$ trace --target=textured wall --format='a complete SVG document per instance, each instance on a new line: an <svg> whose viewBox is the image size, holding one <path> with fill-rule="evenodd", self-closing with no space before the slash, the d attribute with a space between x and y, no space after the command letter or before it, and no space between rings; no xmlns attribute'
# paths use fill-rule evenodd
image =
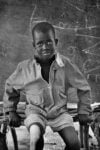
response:
<svg viewBox="0 0 100 150"><path fill-rule="evenodd" d="M57 34L59 38L59 51L65 55L67 55L72 61L76 63L79 67L85 74L92 88L93 99L96 101L99 101L100 94L100 20L100 0L43 0L1 0L0 3L0 88L0 97L1 101L4 89L4 84L7 77L12 73L16 66L19 61L29 58L32 54L32 50L33 50L31 42L32 42L30 31L30 27L34 25L37 22L43 20L47 20L50 22L52 22L56 29Z"/></svg>

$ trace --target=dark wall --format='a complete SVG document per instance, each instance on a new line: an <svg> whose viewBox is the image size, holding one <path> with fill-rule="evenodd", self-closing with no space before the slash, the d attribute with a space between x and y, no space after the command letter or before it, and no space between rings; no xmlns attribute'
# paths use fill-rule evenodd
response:
<svg viewBox="0 0 100 150"><path fill-rule="evenodd" d="M92 90L93 100L95 101L99 101L100 93L100 36L100 1L98 0L42 0L1 0L0 3L0 88L0 99L2 100L4 90L4 86L6 78L13 72L16 67L17 63L22 60L31 57L33 52L32 44L32 40L31 36L30 29L36 22L44 20L48 20L50 22L55 26L57 34L59 38L59 51L63 54L69 57L72 61L76 63L87 78L91 86Z"/></svg>

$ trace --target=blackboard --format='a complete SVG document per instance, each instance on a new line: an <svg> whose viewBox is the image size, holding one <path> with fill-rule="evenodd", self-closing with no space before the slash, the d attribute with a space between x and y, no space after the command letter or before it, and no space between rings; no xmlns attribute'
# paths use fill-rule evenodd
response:
<svg viewBox="0 0 100 150"><path fill-rule="evenodd" d="M63 54L69 57L73 62L77 64L80 69L85 75L91 86L92 90L93 100L95 101L99 101L100 97L100 39L100 1L96 0L76 0L78 1L70 0L55 0L57 1L51 0L28 0L30 1L24 0L0 0L0 100L2 100L4 89L5 82L8 77L14 70L19 62L25 59L32 57L34 50L32 46L31 28L35 24L40 21L46 20L50 22L54 25L59 41L58 50Z"/></svg>

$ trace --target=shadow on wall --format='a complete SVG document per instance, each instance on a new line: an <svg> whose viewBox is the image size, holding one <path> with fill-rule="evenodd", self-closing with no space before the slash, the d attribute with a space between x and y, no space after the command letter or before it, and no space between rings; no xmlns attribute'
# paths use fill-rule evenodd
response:
<svg viewBox="0 0 100 150"><path fill-rule="evenodd" d="M8 77L14 70L15 69L18 62L24 59L31 57L33 52L32 51L33 49L32 44L32 40L30 36L29 30L30 22L30 18L34 8L34 5L27 4L29 5L16 4L0 3L0 100L2 100L2 96L4 91L4 87L5 81Z"/></svg>

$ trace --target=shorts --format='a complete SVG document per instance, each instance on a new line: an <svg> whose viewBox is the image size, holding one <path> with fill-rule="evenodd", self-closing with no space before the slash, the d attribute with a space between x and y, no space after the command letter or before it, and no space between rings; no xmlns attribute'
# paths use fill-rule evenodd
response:
<svg viewBox="0 0 100 150"><path fill-rule="evenodd" d="M57 117L55 119L51 119L47 120L46 118L39 114L31 114L26 118L24 122L26 127L29 129L31 125L35 124L39 124L42 128L43 131L41 132L45 133L46 126L50 126L53 131L56 132L60 131L61 130L66 127L70 126L74 127L73 120L72 116L71 115L67 113L62 113L64 114L61 114Z"/></svg>

